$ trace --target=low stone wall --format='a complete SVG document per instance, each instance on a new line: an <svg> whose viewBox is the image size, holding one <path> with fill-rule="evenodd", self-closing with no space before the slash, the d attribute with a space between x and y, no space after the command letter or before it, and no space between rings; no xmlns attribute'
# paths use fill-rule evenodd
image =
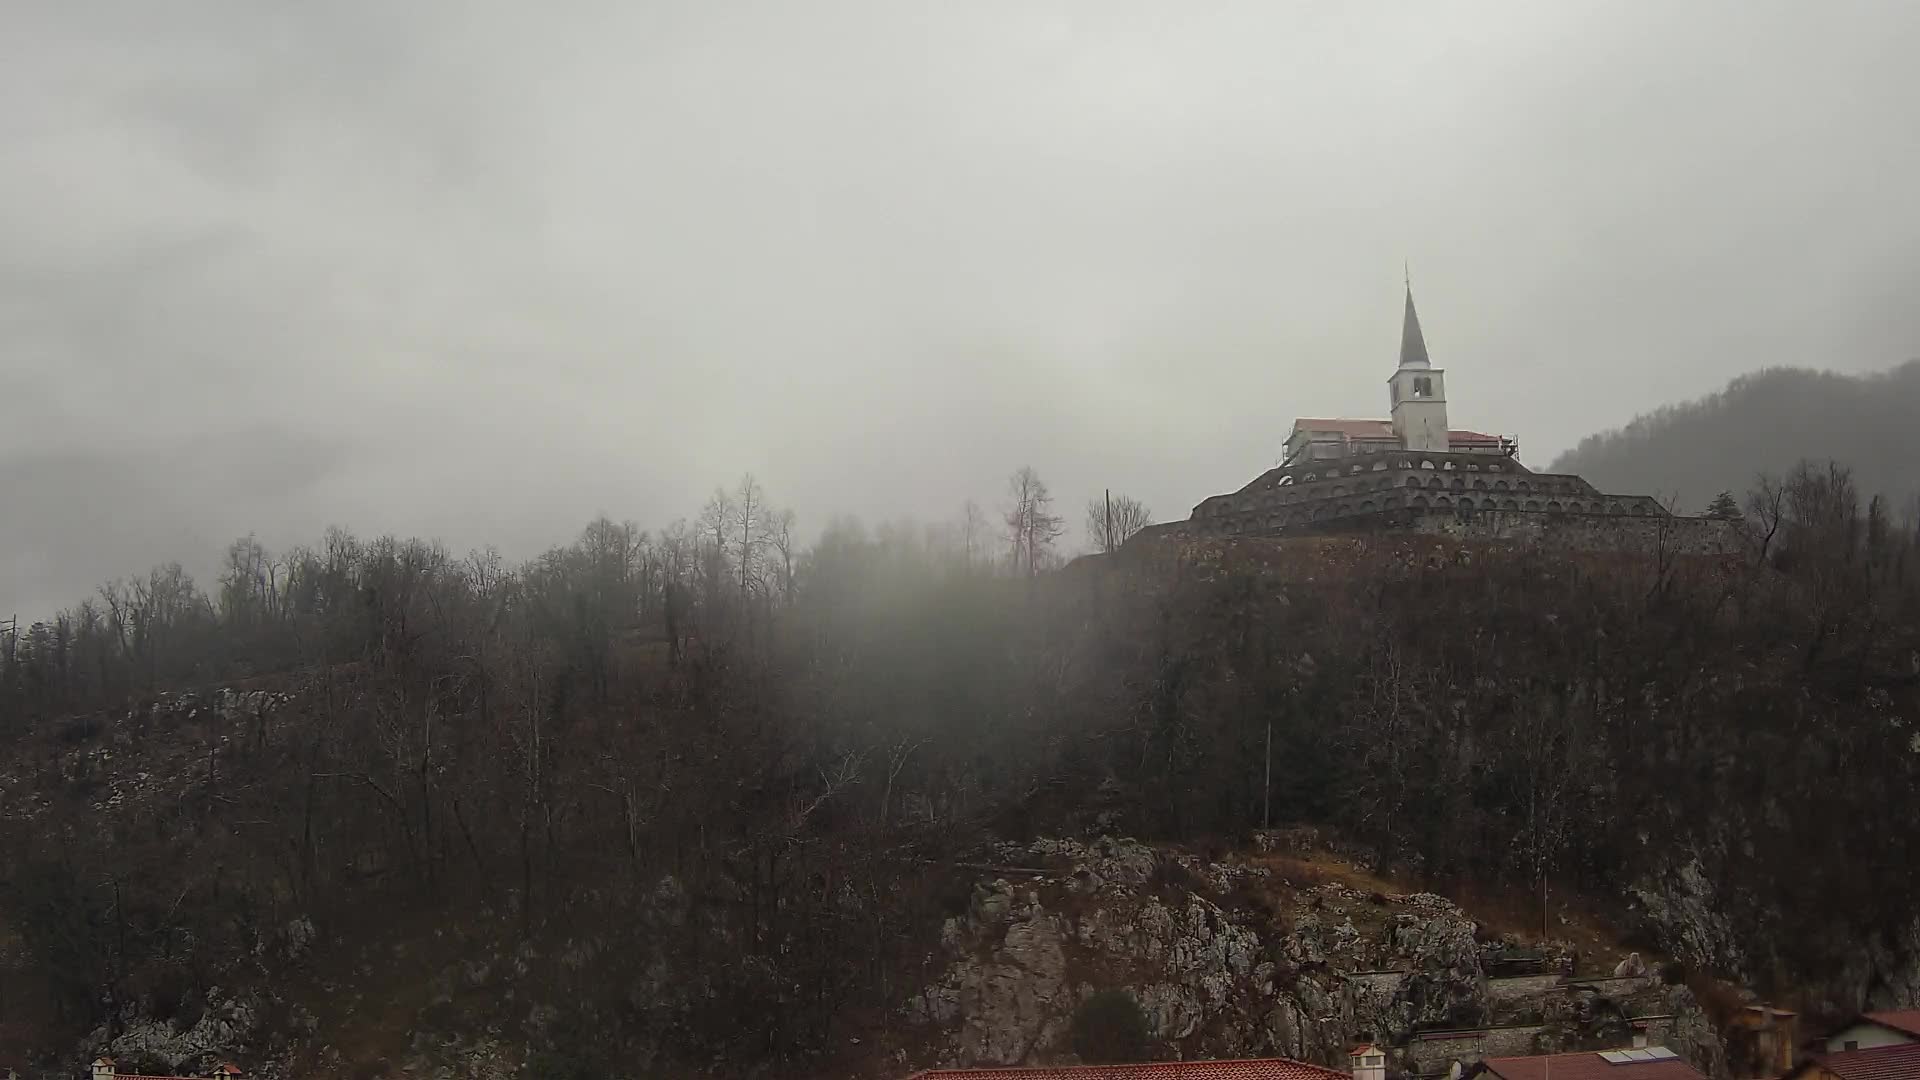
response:
<svg viewBox="0 0 1920 1080"><path fill-rule="evenodd" d="M1346 514L1308 523L1275 528L1265 525L1257 515L1237 515L1224 530L1219 522L1186 521L1165 523L1143 531L1134 540L1271 537L1400 533L1468 540L1512 542L1559 551L1653 553L1663 550L1684 555L1726 555L1743 553L1748 547L1740 528L1734 523L1714 519L1668 516L1659 511L1639 514L1601 514L1519 510L1461 510L1415 507Z"/></svg>
<svg viewBox="0 0 1920 1080"><path fill-rule="evenodd" d="M1490 978L1487 983L1488 996L1494 1003L1505 1004L1544 997L1560 988L1564 976L1555 972L1543 974Z"/></svg>
<svg viewBox="0 0 1920 1080"><path fill-rule="evenodd" d="M1523 1056L1535 1053L1541 1037L1551 1029L1544 1025L1521 1025L1455 1032L1422 1032L1411 1037L1403 1050L1402 1068L1408 1073L1425 1076L1444 1074L1455 1061L1467 1067L1489 1057Z"/></svg>
<svg viewBox="0 0 1920 1080"><path fill-rule="evenodd" d="M1400 970L1383 970L1345 973L1343 990L1344 1008L1350 1016L1388 1016L1392 1011L1394 1002L1410 973ZM1381 1037L1385 1033L1375 1031L1370 1037Z"/></svg>
<svg viewBox="0 0 1920 1080"><path fill-rule="evenodd" d="M1694 555L1734 554L1744 549L1741 533L1732 523L1706 518L1555 514L1505 511L1485 511L1466 516L1436 512L1409 514L1403 527L1418 534L1464 539L1513 541L1565 551L1624 551L1650 554L1663 549L1672 553Z"/></svg>
<svg viewBox="0 0 1920 1080"><path fill-rule="evenodd" d="M1624 999L1659 987L1661 983L1656 976L1617 976L1569 980L1568 991L1588 990L1608 999Z"/></svg>
<svg viewBox="0 0 1920 1080"><path fill-rule="evenodd" d="M1409 974L1407 970L1394 969L1386 970L1351 972L1344 975L1348 982L1373 993L1384 993L1389 995L1396 993Z"/></svg>

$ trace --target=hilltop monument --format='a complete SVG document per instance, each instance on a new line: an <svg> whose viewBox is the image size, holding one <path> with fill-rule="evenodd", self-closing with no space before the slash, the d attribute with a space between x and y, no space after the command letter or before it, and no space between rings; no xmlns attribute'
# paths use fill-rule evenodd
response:
<svg viewBox="0 0 1920 1080"><path fill-rule="evenodd" d="M1189 519L1144 530L1141 537L1225 537L1406 529L1463 536L1549 538L1588 548L1638 547L1655 540L1684 535L1684 546L1700 550L1726 550L1732 538L1719 522L1677 517L1652 496L1607 494L1575 475L1535 473L1520 462L1517 438L1451 427L1444 369L1433 365L1408 283L1398 362L1388 381L1388 418L1297 418L1283 446L1281 462L1236 491L1207 498L1195 506Z"/></svg>

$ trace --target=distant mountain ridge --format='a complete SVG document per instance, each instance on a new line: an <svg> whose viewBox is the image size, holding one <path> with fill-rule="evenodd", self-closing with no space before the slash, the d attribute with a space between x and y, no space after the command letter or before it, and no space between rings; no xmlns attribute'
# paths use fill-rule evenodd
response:
<svg viewBox="0 0 1920 1080"><path fill-rule="evenodd" d="M1722 391L1688 402L1661 407L1616 430L1589 436L1554 461L1549 471L1578 473L1604 490L1643 492L1674 499L1682 512L1700 512L1722 490L1743 497L1761 473L1781 474L1803 459L1838 461L1852 468L1861 493L1884 495L1899 514L1920 491L1920 477L1911 458L1916 417L1920 417L1920 359L1881 373L1856 376L1798 368L1769 368L1735 379Z"/></svg>

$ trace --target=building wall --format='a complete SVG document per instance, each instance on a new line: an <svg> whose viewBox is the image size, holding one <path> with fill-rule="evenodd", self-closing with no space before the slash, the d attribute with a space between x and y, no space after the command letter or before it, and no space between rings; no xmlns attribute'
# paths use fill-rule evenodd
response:
<svg viewBox="0 0 1920 1080"><path fill-rule="evenodd" d="M1447 412L1444 371L1436 368L1411 368L1403 367L1390 379L1391 421L1402 445L1408 451L1448 452L1451 428ZM1415 386L1424 382L1431 390L1426 396L1415 395Z"/></svg>
<svg viewBox="0 0 1920 1080"><path fill-rule="evenodd" d="M1853 1041L1859 1044L1851 1049L1865 1050L1914 1042L1914 1037L1877 1024L1862 1023L1831 1035L1826 1042L1828 1052L1842 1052L1847 1049L1846 1042Z"/></svg>

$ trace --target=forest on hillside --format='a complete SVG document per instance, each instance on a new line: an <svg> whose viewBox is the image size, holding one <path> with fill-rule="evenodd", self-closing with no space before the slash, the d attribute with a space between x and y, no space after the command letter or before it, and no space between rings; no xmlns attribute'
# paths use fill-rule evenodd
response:
<svg viewBox="0 0 1920 1080"><path fill-rule="evenodd" d="M1702 513L1720 492L1742 493L1762 474L1782 474L1804 455L1845 463L1861 492L1884 497L1897 514L1911 514L1920 483L1908 458L1915 415L1920 415L1920 359L1882 373L1856 376L1799 368L1773 368L1736 378L1722 391L1694 401L1662 407L1617 430L1589 436L1553 462L1550 471L1580 474L1606 491L1653 494L1687 512Z"/></svg>
<svg viewBox="0 0 1920 1080"><path fill-rule="evenodd" d="M751 481L661 534L598 519L575 541L521 567L419 541L330 533L314 548L276 554L240 540L210 594L173 567L103 588L99 599L32 627L1 655L0 994L15 1004L0 1050L22 1056L62 1051L95 1025L192 1012L214 986L298 983L281 928L303 920L333 943L407 927L462 928L537 951L588 937L563 963L529 966L499 1016L426 1011L408 1024L505 1025L538 1051L537 1076L601 1075L635 1059L738 1076L741 1062L819 1062L885 1027L965 888L949 869L985 840L1109 831L1196 844L1244 837L1267 823L1323 823L1416 881L1505 883L1530 896L1542 885L1646 904L1703 877L1726 932L1653 919L1643 931L1684 962L1851 1009L1886 991L1876 949L1904 957L1920 863L1911 810L1920 771L1920 536L1859 494L1844 468L1806 466L1763 484L1744 508L1755 546L1750 559L1598 557L1392 538L1142 544L1041 574L1059 519L1037 476L1017 477L996 526L940 532L837 522L805 549ZM224 686L271 689L289 704L233 730L208 709L161 709L170 692Z"/></svg>

